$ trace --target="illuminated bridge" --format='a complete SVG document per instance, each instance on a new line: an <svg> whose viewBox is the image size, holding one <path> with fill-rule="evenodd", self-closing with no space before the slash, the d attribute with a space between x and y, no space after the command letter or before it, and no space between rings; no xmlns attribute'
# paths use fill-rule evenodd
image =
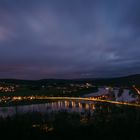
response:
<svg viewBox="0 0 140 140"><path fill-rule="evenodd" d="M120 102L109 100L105 100L93 98L89 98L75 97L55 97L41 96L37 96L35 97L32 96L28 97L13 97L12 101L19 100L24 100L22 99L27 100L25 99L32 100L70 100L85 101L89 101L100 102L113 104L122 105L130 106L135 107L140 107L140 104L125 102Z"/></svg>

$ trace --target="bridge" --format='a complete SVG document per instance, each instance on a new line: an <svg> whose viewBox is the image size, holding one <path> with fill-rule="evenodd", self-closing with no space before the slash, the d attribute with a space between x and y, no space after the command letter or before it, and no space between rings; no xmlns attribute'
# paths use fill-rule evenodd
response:
<svg viewBox="0 0 140 140"><path fill-rule="evenodd" d="M38 96L34 97L30 96L28 97L22 97L24 98L18 97L13 97L12 101L19 100L24 100L22 99L27 100L25 99L30 100L71 100L86 101L91 101L98 102L107 103L119 105L122 105L136 107L140 107L140 104L125 102L121 102L109 100L105 100L93 98L89 98L75 97L54 97L42 96Z"/></svg>

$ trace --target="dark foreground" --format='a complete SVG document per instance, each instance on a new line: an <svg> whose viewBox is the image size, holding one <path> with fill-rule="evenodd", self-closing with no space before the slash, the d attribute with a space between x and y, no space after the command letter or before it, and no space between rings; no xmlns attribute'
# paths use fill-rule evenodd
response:
<svg viewBox="0 0 140 140"><path fill-rule="evenodd" d="M26 139L44 139L59 140L74 139L78 140L82 139L86 140L90 139L100 140L98 139L120 140L139 140L140 138L140 109L134 108L130 108L122 106L117 106L117 107L113 105L103 104L104 105L97 104L96 109L93 115L92 115L90 111L84 111L86 112L80 114L76 113L69 113L65 111L48 113L43 114L38 112L23 114L22 115L18 114L16 116L5 118L0 118L0 137L5 139L9 138L10 139L21 139L19 140Z"/></svg>

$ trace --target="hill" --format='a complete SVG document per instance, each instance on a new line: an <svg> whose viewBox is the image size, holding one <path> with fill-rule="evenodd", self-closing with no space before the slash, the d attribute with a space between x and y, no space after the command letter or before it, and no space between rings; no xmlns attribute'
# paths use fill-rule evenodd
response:
<svg viewBox="0 0 140 140"><path fill-rule="evenodd" d="M51 84L61 84L59 85L65 84L69 84L71 83L76 84L76 83L78 84L88 82L92 83L96 85L106 85L123 86L131 86L135 84L135 85L140 86L140 74L134 74L136 75L131 75L122 77L108 78L101 78L93 79L95 78L83 79L49 79L33 80L28 80L12 79L0 79L0 83L11 84L19 84L30 85L34 85Z"/></svg>

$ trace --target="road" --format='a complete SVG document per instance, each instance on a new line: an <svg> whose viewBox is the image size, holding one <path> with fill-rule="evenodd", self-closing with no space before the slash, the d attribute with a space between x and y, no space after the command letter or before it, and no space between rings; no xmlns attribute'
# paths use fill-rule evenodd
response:
<svg viewBox="0 0 140 140"><path fill-rule="evenodd" d="M54 97L42 96L44 97L40 96L38 96L34 98L32 97L31 96L30 100L35 100L33 99L40 100L75 100L88 101L92 101L101 102L114 104L121 105L131 106L136 107L140 107L140 104L132 103L124 102L120 102L108 100L105 100L93 98L89 98L75 97ZM20 98L18 99L17 97L17 99L15 97L15 100L19 99L18 100L23 100ZM14 99L13 100L14 102Z"/></svg>
<svg viewBox="0 0 140 140"><path fill-rule="evenodd" d="M133 87L140 96L140 90L137 88L136 88L135 84Z"/></svg>

